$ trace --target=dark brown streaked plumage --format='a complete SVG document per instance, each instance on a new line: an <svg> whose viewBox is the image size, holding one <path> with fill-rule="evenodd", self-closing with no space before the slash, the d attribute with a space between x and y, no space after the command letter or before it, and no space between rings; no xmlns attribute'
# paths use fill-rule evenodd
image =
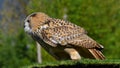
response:
<svg viewBox="0 0 120 68"><path fill-rule="evenodd" d="M52 18L45 14L41 12L35 12L37 13L33 13L26 18L25 21L25 26L24 28L27 33L30 34L35 41L39 42L40 45L50 54L55 58L58 60L62 60L67 59L77 60L81 59L81 56L86 58L97 59L101 59L101 60L105 59L105 56L102 54L101 49L103 49L103 46L98 43L88 36L87 37L87 32L81 27L71 23L70 22L58 19L56 19Z"/></svg>

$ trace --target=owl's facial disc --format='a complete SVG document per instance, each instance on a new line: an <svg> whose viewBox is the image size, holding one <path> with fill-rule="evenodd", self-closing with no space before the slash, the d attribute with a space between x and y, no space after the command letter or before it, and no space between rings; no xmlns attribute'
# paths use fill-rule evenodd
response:
<svg viewBox="0 0 120 68"><path fill-rule="evenodd" d="M24 24L24 28L25 32L28 32L26 33L31 34L32 32L32 30L30 26L30 21L27 19L26 19Z"/></svg>

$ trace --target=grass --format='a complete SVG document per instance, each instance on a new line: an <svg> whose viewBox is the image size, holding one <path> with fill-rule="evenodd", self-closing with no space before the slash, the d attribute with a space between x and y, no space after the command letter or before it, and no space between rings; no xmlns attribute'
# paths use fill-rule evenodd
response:
<svg viewBox="0 0 120 68"><path fill-rule="evenodd" d="M41 64L36 63L32 65L29 65L22 68L58 68L65 67L63 68L69 67L73 67L77 68L78 67L85 68L92 67L96 67L98 68L101 67L99 68L104 67L112 67L112 68L116 67L120 67L120 58L119 60L117 59L111 59L101 60L97 60L83 59L84 60L76 61L71 60L61 61L48 62L44 62Z"/></svg>

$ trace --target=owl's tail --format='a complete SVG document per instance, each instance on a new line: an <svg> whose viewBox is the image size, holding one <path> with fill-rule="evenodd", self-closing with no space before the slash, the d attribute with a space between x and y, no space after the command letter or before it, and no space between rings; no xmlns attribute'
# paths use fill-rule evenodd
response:
<svg viewBox="0 0 120 68"><path fill-rule="evenodd" d="M94 49L88 49L94 57L95 58L99 60L104 60L105 58L105 57L100 50Z"/></svg>

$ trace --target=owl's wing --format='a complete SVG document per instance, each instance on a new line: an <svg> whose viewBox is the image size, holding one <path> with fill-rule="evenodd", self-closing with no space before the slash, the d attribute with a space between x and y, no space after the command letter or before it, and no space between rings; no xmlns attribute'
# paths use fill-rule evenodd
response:
<svg viewBox="0 0 120 68"><path fill-rule="evenodd" d="M86 34L87 32L87 31L83 29L83 28L76 25L68 21L66 21L59 19L53 19L51 18L50 20L46 21L47 22L43 24L45 25L40 26L40 30L39 28L36 33L38 37L42 38L44 41L45 42L49 44L52 44L50 45L55 47L57 43L58 44L63 44L61 45L65 44L62 42L67 39L68 36L71 36L75 34L77 35L80 34ZM62 39L65 38L64 40Z"/></svg>
<svg viewBox="0 0 120 68"><path fill-rule="evenodd" d="M83 32L82 33L80 28L75 28L67 26L57 26L59 27L49 28L43 29L41 33L42 33L43 37L43 39L44 39L46 43L50 44L52 46L51 42L57 45L58 45L58 44L62 46L66 46L71 45L73 47L82 47L88 49L89 51L93 56L94 57L97 59L104 59L104 55L102 54L100 50L103 49L103 46L99 44L95 41L89 37Z"/></svg>
<svg viewBox="0 0 120 68"><path fill-rule="evenodd" d="M49 21L45 23L42 27L44 28L42 30L41 28L41 33L43 40L47 40L50 41L55 44L65 45L70 44L75 46L79 46L87 48L98 47L98 48L102 48L102 46L97 43L89 37L86 35L86 30L85 30L81 27L71 23L70 22L58 19L50 19ZM39 33L38 31L38 36L40 36Z"/></svg>
<svg viewBox="0 0 120 68"><path fill-rule="evenodd" d="M50 39L48 40L56 44L64 45L68 45L69 44L74 46L78 46L86 48L97 48L101 49L104 47L102 46L95 41L89 37L84 33L82 33L80 28L75 29L77 28L72 28L68 26L57 26L59 27L52 28L48 28L43 30L42 33L44 39Z"/></svg>

